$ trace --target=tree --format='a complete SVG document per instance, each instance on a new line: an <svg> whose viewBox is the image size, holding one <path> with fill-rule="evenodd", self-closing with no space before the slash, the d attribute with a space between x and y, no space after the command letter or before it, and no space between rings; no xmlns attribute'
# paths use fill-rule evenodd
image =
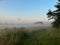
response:
<svg viewBox="0 0 60 45"><path fill-rule="evenodd" d="M60 0L58 0L57 6L56 4L55 6L57 9L53 11L49 10L49 13L48 11L47 15L49 19L50 21L50 19L54 19L54 21L52 23L53 27L59 27L60 25Z"/></svg>

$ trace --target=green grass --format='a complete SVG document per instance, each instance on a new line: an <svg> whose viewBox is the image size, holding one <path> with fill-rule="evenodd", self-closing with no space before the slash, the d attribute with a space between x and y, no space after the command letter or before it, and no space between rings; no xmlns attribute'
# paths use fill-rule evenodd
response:
<svg viewBox="0 0 60 45"><path fill-rule="evenodd" d="M11 29L8 28L4 29L0 29L0 45L60 45L60 29L34 29L36 30L32 29L34 30L29 29L31 30L24 28L13 28Z"/></svg>

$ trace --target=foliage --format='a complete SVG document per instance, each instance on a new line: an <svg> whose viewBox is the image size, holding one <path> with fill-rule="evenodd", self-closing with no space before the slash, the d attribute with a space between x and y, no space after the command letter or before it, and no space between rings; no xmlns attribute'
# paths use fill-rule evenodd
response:
<svg viewBox="0 0 60 45"><path fill-rule="evenodd" d="M57 5L54 6L58 9L53 11L49 10L49 12L47 14L49 19L54 19L54 22L52 22L54 28L55 27L59 27L60 26L60 0L58 0L59 2L58 1Z"/></svg>

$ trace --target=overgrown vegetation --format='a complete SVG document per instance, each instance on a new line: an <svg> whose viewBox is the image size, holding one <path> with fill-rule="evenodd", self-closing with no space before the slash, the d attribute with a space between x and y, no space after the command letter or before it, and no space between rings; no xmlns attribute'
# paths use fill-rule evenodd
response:
<svg viewBox="0 0 60 45"><path fill-rule="evenodd" d="M28 30L23 28L15 28L11 29L5 28L7 29L1 29L0 32L0 45L60 45L60 30L59 29L55 30L57 29L50 29L52 30L48 29L50 30L44 29L39 29L30 31L32 30Z"/></svg>

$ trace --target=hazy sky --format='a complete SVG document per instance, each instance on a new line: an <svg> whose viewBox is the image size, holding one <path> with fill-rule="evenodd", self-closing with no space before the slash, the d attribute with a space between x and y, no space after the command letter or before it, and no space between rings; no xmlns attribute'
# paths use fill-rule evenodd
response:
<svg viewBox="0 0 60 45"><path fill-rule="evenodd" d="M17 21L22 22L27 22L31 23L29 22L40 21L47 21L47 17L46 14L48 11L48 9L50 9L54 10L55 9L54 5L56 4L57 0L0 0L0 22L6 22L4 21L11 22L19 22Z"/></svg>

